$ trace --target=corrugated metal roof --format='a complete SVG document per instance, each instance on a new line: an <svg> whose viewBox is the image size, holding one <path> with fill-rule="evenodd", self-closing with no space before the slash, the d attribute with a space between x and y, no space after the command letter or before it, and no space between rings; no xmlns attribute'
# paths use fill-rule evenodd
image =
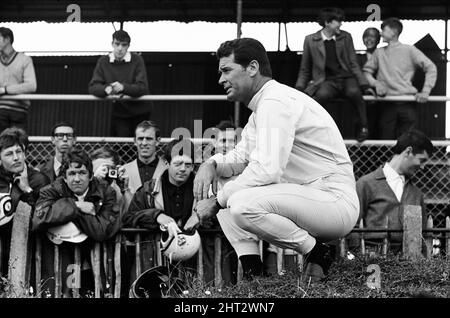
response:
<svg viewBox="0 0 450 318"><path fill-rule="evenodd" d="M232 22L236 21L237 0L112 0L108 1L78 0L43 0L39 1L23 0L1 0L0 5L0 21L26 22L44 20L50 22L65 22L71 13L66 10L70 4L75 3L81 7L81 22L134 21L149 21L172 20L184 22L197 21L222 22ZM364 21L371 15L367 10L368 5L374 2L381 7L381 17L396 16L405 19L445 19L448 15L448 2L441 0L379 0L375 1L323 0L242 0L243 6L243 22L292 22L315 21L319 9L328 6L338 6L346 11L347 21Z"/></svg>

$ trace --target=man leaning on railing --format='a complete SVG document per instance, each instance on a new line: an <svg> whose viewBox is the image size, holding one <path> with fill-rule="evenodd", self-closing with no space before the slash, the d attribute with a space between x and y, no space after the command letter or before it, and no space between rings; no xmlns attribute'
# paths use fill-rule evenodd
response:
<svg viewBox="0 0 450 318"><path fill-rule="evenodd" d="M401 22L396 18L390 18L383 21L381 26L382 32L381 36L388 45L377 49L375 51L363 68L365 74L370 85L374 87L378 96L403 95L415 95L417 103L426 103L430 93L436 82L437 72L436 65L418 49L413 46L400 43L398 39L403 27ZM381 139L395 139L414 125L416 121L416 104L409 102L388 102L379 104L380 110L379 127ZM418 92L416 88L412 85L412 81L416 68L421 68L425 73L425 81L421 92Z"/></svg>
<svg viewBox="0 0 450 318"><path fill-rule="evenodd" d="M51 277L55 277L54 268L54 261L53 244L58 244L62 262L62 291L65 297L70 297L70 288L80 288L80 286L68 286L69 265L74 264L74 252L75 244L80 244L81 258L82 295L93 290L93 286L89 253L94 241L104 241L116 234L120 227L119 207L116 201L116 192L105 182L100 181L96 178L92 178L93 174L92 162L85 152L77 149L67 154L61 169L61 177L57 178L52 184L42 189L36 207L32 220L32 227L34 231L40 231L48 237L42 239L42 271L41 276L44 282L49 282L42 289L53 291Z"/></svg>

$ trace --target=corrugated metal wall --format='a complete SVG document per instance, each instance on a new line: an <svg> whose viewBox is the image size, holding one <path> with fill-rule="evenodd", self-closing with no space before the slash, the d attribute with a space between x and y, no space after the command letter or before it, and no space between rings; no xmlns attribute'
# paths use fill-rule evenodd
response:
<svg viewBox="0 0 450 318"><path fill-rule="evenodd" d="M147 69L150 90L150 94L224 94L223 89L218 85L217 60L213 54L201 52L197 53L171 52L169 53L147 53L143 54ZM110 136L110 102L34 101L31 109L29 127L29 135L49 135L51 127L58 121L68 120L74 123L80 136ZM38 93L63 94L87 94L87 87L98 57L64 57L33 57L38 83ZM194 120L203 119L203 129L213 126L223 119L228 119L233 116L234 110L233 103L225 102L213 102L191 101L189 102L155 102L152 108L152 119L160 124L163 136L169 136L174 128L187 127L193 136ZM434 139L443 138L445 134L445 103L430 103L419 108L419 120L418 127ZM274 79L291 86L295 84L301 57L294 52L269 52ZM338 106L335 119L345 139L354 137L353 119L354 111L350 105L343 103ZM433 54L430 58L438 65L438 81L432 95L445 95L445 85L446 73L445 60ZM250 112L246 107L241 107L241 123L245 124Z"/></svg>

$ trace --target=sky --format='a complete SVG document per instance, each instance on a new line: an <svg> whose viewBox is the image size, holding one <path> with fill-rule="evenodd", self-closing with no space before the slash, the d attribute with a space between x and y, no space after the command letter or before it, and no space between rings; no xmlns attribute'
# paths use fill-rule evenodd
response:
<svg viewBox="0 0 450 318"><path fill-rule="evenodd" d="M100 55L109 52L111 48L111 34L119 27L119 23L93 23L73 22L59 23L33 22L31 23L1 23L1 25L13 29L15 38L14 45L16 50L21 51L33 56L40 55ZM188 23L169 21L159 21L157 22L124 22L124 29L130 34L131 40L130 51L141 52L169 52L174 51L215 52L221 42L237 37L237 25L233 23L194 22ZM278 23L242 23L242 37L252 37L258 39L268 51L286 50L287 45L291 51L302 51L305 36L319 30L320 26L314 22L293 23L282 24L280 31ZM413 44L429 33L443 51L445 44L445 22L441 20L429 20L425 21L409 20L402 20L404 27L399 41L406 44ZM366 21L362 22L343 22L341 29L352 34L355 50L365 50L362 40L362 34L367 27L373 27L380 28L381 21ZM446 137L450 139L450 102L446 104ZM450 68L447 62L447 92L450 92Z"/></svg>

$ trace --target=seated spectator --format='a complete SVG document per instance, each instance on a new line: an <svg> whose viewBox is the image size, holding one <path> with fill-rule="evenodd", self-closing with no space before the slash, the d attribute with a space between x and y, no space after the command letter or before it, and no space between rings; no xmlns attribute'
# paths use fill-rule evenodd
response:
<svg viewBox="0 0 450 318"><path fill-rule="evenodd" d="M16 52L12 46L14 39L13 31L8 28L0 27L0 95L8 95L33 93L37 90L36 78L32 58L22 53ZM28 114L30 105L30 101L26 100L6 100L0 99L0 132L9 127L15 126L27 130Z"/></svg>
<svg viewBox="0 0 450 318"><path fill-rule="evenodd" d="M65 122L59 122L53 126L52 130L51 139L55 152L54 156L47 158L46 162L38 166L38 170L49 178L52 183L59 175L63 159L63 156L72 150L76 143L76 136L75 131L72 124Z"/></svg>
<svg viewBox="0 0 450 318"><path fill-rule="evenodd" d="M298 90L302 91L311 96L322 105L333 100L340 94L348 98L357 111L358 119L358 132L356 138L360 143L367 138L369 133L368 129L366 109L366 105L363 99L362 92L370 87L360 68L357 59L351 35L347 32L339 30L344 19L344 13L341 9L335 8L327 8L320 11L318 21L322 29L313 34L308 35L305 39L302 59L297 81L295 86Z"/></svg>
<svg viewBox="0 0 450 318"><path fill-rule="evenodd" d="M134 142L137 149L137 158L134 160L124 165L125 171L129 178L129 183L130 191L133 193L146 182L158 177L167 167L166 162L158 157L157 152L157 147L160 141L160 131L158 126L154 122L145 120L136 125Z"/></svg>
<svg viewBox="0 0 450 318"><path fill-rule="evenodd" d="M193 201L194 159L194 145L188 140L173 140L167 146L164 152L164 157L169 165L165 171L159 176L151 180L144 183L135 193L127 211L122 218L124 227L143 228L158 232L162 228L166 228L169 236L176 236L181 230L192 214ZM192 259L183 264L189 267L193 265L196 260ZM144 266L143 270L148 269L151 264L146 265L144 261ZM144 258L150 259L152 255L144 255Z"/></svg>
<svg viewBox="0 0 450 318"><path fill-rule="evenodd" d="M423 225L426 225L426 212L423 198L423 194L413 183L411 179L417 170L422 167L433 153L433 146L430 140L422 132L412 129L400 136L392 150L394 154L391 160L373 172L361 177L356 184L357 191L360 203L360 214L357 225L362 218L365 227L372 228L385 228L398 230L402 229L402 223L403 210L406 205L412 205L421 206L422 210L422 217ZM382 239L386 237L386 233L365 233L366 245L372 243L377 246L381 245ZM389 237L394 246L394 250L401 248L402 237L402 233L389 233Z"/></svg>
<svg viewBox="0 0 450 318"><path fill-rule="evenodd" d="M364 31L363 36L363 42L366 47L366 54L364 54L360 64L361 68L363 67L373 54L377 47L380 42L381 36L379 30L375 28L371 27L369 27Z"/></svg>
<svg viewBox="0 0 450 318"><path fill-rule="evenodd" d="M2 200L8 200L4 198L10 197L10 203L2 202L0 214L0 247L2 255L0 265L0 276L7 276L8 272L8 265L14 213L20 201L24 202L34 208L40 189L49 183L48 177L27 166L25 161L26 157L26 151L28 144L28 137L23 129L12 127L4 130L0 135L0 193Z"/></svg>
<svg viewBox="0 0 450 318"><path fill-rule="evenodd" d="M437 69L434 63L419 50L414 46L403 44L399 41L399 37L404 27L398 18L390 18L383 21L381 26L382 32L381 36L388 45L375 50L372 56L365 65L363 70L371 86L374 87L378 96L414 95L417 103L426 103L430 93L436 82L437 74ZM395 139L403 133L414 126L416 122L416 102L380 102L379 105L381 112L379 122L379 129L382 139ZM425 79L423 87L420 93L412 84L412 81L415 71L419 66L425 73Z"/></svg>
<svg viewBox="0 0 450 318"><path fill-rule="evenodd" d="M115 192L106 182L102 182L93 177L92 163L86 152L78 149L68 153L64 160L61 170L62 178L58 178L50 185L40 190L40 194L32 220L33 230L45 233L47 237L42 239L42 279L48 282L50 291L54 291L53 282L49 278L54 277L54 263L53 244L60 244L60 252L62 256L62 279L64 296L70 297L70 288L80 288L80 286L68 286L68 276L73 271L68 267L74 264L74 250L75 244L80 244L82 263L81 269L82 281L86 279L86 283L81 285L83 294L89 292L85 288L92 288L92 272L89 259L89 253L93 242L102 242L112 237L120 229L120 216Z"/></svg>
<svg viewBox="0 0 450 318"><path fill-rule="evenodd" d="M100 57L93 73L93 76L89 84L89 93L99 97L104 97L112 95L127 95L133 97L139 97L148 93L148 83L146 69L144 61L140 55L128 52L130 44L130 37L128 33L122 30L113 33L112 38L112 43L113 51L108 55ZM150 119L150 113L151 103L140 101L128 102L114 100L113 105L111 128L111 132L112 136L125 137L130 137L135 126L144 119Z"/></svg>

